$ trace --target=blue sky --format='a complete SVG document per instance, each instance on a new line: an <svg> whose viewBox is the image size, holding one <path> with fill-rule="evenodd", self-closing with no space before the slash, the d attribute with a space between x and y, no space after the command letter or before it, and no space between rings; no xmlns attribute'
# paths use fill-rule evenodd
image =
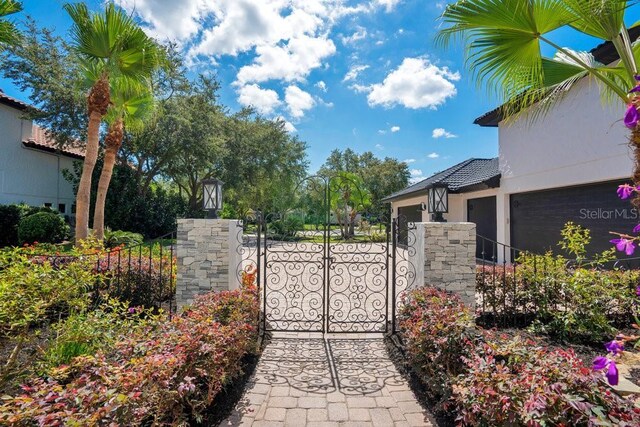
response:
<svg viewBox="0 0 640 427"><path fill-rule="evenodd" d="M459 45L443 50L433 42L445 1L415 0L180 0L119 0L119 4L136 16L152 35L180 43L193 72L216 73L222 84L221 101L235 111L245 105L254 105L268 117L282 117L309 147L310 172L315 171L324 161L332 149L349 147L359 152L372 151L381 157L389 156L408 161L415 181L471 157L492 157L498 154L497 130L473 125L473 120L496 106L500 100L490 97L471 80L463 65L463 53ZM25 12L65 36L70 24L60 0L25 0ZM558 43L581 49L590 49L599 42L563 29L553 36ZM8 82L0 79L0 88L10 95L27 100ZM636 6L628 13L630 22L636 22L640 16ZM102 2L95 0L87 2L95 9Z"/></svg>

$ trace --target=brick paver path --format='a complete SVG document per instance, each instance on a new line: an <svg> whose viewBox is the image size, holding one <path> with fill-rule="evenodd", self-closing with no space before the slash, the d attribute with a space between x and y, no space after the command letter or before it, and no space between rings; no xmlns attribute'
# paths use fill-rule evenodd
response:
<svg viewBox="0 0 640 427"><path fill-rule="evenodd" d="M325 336L306 333L279 334L267 344L243 397L230 417L221 424L225 426L334 426L338 427L375 426L432 426L431 416L417 401L414 395L389 358L383 340L380 336L355 337L342 335Z"/></svg>

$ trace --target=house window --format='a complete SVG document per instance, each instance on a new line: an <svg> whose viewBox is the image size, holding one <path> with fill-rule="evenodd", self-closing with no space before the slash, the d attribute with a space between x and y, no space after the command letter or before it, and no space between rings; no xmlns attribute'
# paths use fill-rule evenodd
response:
<svg viewBox="0 0 640 427"><path fill-rule="evenodd" d="M74 204L76 203L72 204L71 209L71 213L74 214L76 213L76 204Z"/></svg>
<svg viewBox="0 0 640 427"><path fill-rule="evenodd" d="M66 204L62 203L61 203L58 205L58 209L60 213L65 214L66 212Z"/></svg>
<svg viewBox="0 0 640 427"><path fill-rule="evenodd" d="M44 207L49 208L53 207L52 206L52 203L44 203Z"/></svg>

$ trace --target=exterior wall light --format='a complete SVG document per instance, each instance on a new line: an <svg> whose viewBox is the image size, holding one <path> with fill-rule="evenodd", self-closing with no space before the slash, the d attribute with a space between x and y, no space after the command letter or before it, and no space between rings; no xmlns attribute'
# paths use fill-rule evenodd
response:
<svg viewBox="0 0 640 427"><path fill-rule="evenodd" d="M208 218L214 219L218 218L218 213L222 208L223 203L222 200L222 188L224 183L217 179L206 179L202 181L203 189L203 209L208 212Z"/></svg>
<svg viewBox="0 0 640 427"><path fill-rule="evenodd" d="M443 216L444 213L448 213L448 188L445 184L437 183L428 189L428 211L432 216L433 221L438 222L446 222Z"/></svg>

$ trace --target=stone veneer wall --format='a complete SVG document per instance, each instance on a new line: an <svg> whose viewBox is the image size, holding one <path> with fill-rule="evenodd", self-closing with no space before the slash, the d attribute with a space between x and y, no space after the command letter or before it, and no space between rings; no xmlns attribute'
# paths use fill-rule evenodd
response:
<svg viewBox="0 0 640 427"><path fill-rule="evenodd" d="M177 260L176 302L179 310L185 305L193 302L196 296L212 291L220 291L239 288L239 278L237 274L237 265L240 252L238 250L240 243L238 236L239 221L235 220L213 219L178 219L177 246L176 252Z"/></svg>
<svg viewBox="0 0 640 427"><path fill-rule="evenodd" d="M456 293L460 296L465 303L473 308L475 307L476 267L476 225L472 223L443 223L429 222L416 225L424 229L424 285L433 286Z"/></svg>

